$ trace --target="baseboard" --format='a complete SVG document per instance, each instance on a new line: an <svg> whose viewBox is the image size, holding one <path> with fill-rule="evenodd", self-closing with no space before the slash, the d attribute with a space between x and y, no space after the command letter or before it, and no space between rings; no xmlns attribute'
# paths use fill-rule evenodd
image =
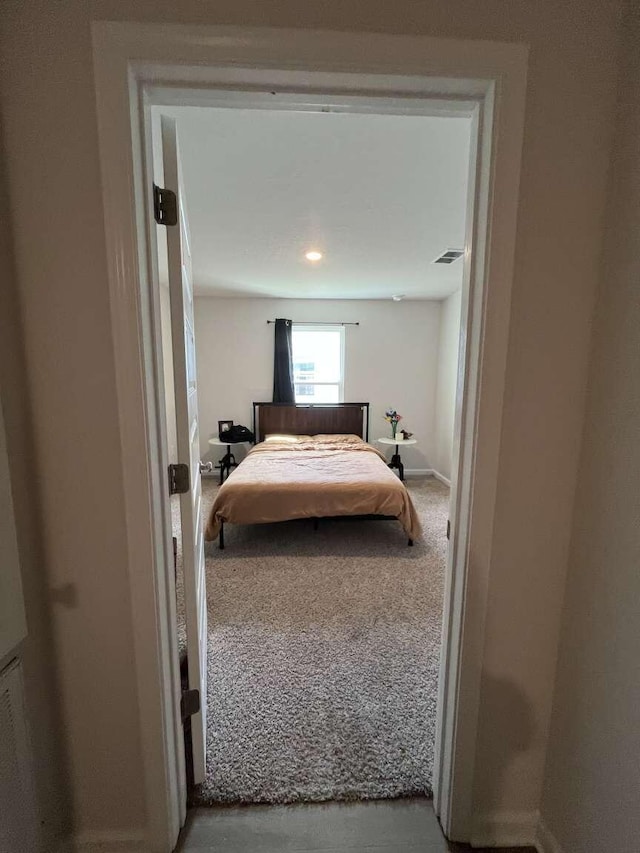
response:
<svg viewBox="0 0 640 853"><path fill-rule="evenodd" d="M405 467L404 472L405 477L418 476L432 476L450 488L451 484L450 480L433 468L409 468Z"/></svg>
<svg viewBox="0 0 640 853"><path fill-rule="evenodd" d="M506 812L475 818L471 841L472 847L517 847L536 846L538 836L539 822L538 812L515 813Z"/></svg>
<svg viewBox="0 0 640 853"><path fill-rule="evenodd" d="M450 479L446 477L436 470L432 468L431 475L437 479L448 487L451 488L451 483Z"/></svg>
<svg viewBox="0 0 640 853"><path fill-rule="evenodd" d="M538 853L563 853L563 850L559 842L541 816L538 822L535 845Z"/></svg>
<svg viewBox="0 0 640 853"><path fill-rule="evenodd" d="M66 849L73 853L151 853L147 842L145 833L125 830L112 830L110 831L102 831L80 832L76 834Z"/></svg>

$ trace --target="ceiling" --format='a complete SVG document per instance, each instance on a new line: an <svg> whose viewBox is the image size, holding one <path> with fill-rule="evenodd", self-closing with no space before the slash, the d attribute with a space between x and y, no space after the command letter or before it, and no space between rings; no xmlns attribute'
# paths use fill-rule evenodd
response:
<svg viewBox="0 0 640 853"><path fill-rule="evenodd" d="M460 288L463 260L447 265L434 265L433 260L448 249L464 248L470 121L465 118L378 115L221 108L155 108L176 118L191 234L195 292L208 295L313 298L384 299L401 293L408 299L442 299ZM304 256L310 249L322 251L323 259L313 265Z"/></svg>

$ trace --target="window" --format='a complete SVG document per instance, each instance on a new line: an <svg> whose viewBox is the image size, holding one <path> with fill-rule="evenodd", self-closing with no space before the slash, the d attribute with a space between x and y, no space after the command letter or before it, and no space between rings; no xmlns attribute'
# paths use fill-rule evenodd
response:
<svg viewBox="0 0 640 853"><path fill-rule="evenodd" d="M344 327L333 325L314 325L294 324L292 331L294 386L296 402L307 403L334 403L343 401L344 345Z"/></svg>

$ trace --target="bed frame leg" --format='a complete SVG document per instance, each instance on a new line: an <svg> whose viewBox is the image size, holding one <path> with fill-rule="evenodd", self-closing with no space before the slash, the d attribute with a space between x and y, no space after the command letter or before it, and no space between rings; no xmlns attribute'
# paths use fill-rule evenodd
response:
<svg viewBox="0 0 640 853"><path fill-rule="evenodd" d="M220 550L224 550L225 546L224 541L224 523L221 523L219 534L219 548Z"/></svg>
<svg viewBox="0 0 640 853"><path fill-rule="evenodd" d="M412 547L414 544L413 539L409 538L407 543L408 547Z"/></svg>

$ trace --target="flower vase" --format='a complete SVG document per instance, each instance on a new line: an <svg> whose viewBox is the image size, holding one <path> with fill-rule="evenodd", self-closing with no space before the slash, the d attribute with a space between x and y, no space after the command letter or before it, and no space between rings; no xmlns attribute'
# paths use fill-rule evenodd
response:
<svg viewBox="0 0 640 853"><path fill-rule="evenodd" d="M396 440L396 436L397 428L398 425L396 421L391 423L392 435L392 439Z"/></svg>

